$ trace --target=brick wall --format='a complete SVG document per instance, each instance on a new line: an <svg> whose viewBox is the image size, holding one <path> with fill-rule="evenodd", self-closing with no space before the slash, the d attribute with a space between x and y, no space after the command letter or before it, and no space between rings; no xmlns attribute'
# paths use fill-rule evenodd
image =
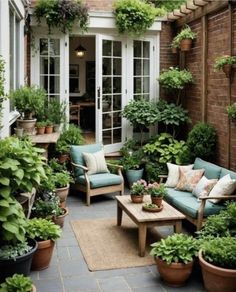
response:
<svg viewBox="0 0 236 292"><path fill-rule="evenodd" d="M90 11L112 11L112 7L114 0L86 0L85 2L88 6Z"/></svg>

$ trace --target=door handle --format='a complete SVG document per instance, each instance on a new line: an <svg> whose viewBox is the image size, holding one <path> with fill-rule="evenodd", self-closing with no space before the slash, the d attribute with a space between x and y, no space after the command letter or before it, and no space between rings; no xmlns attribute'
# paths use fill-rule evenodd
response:
<svg viewBox="0 0 236 292"><path fill-rule="evenodd" d="M97 101L97 108L100 109L100 97L101 91L99 86L97 89L97 98L98 96Z"/></svg>

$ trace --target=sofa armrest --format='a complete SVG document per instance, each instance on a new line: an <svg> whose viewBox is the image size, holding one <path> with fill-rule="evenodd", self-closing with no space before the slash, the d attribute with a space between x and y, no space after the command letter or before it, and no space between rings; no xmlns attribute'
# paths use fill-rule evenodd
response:
<svg viewBox="0 0 236 292"><path fill-rule="evenodd" d="M168 176L169 175L158 175L159 180L160 178L160 183L163 183L165 179L166 180Z"/></svg>

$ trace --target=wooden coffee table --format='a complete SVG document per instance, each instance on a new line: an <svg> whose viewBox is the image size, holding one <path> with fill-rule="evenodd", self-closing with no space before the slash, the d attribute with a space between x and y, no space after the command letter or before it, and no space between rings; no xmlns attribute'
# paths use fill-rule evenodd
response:
<svg viewBox="0 0 236 292"><path fill-rule="evenodd" d="M185 219L185 215L184 215L166 202L163 200L163 210L159 212L148 212L142 210L142 204L151 202L150 196L144 196L144 200L143 203L137 204L132 202L129 195L122 196L116 196L117 204L117 225L121 227L122 219L122 210L137 224L139 231L139 254L141 257L145 256L146 237L147 233L147 227L173 225L175 233L180 233L182 230L182 220Z"/></svg>

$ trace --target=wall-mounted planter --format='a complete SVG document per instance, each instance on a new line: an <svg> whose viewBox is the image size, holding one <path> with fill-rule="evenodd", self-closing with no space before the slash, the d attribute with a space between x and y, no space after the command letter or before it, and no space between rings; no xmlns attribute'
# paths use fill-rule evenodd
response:
<svg viewBox="0 0 236 292"><path fill-rule="evenodd" d="M172 47L171 49L173 54L177 54L178 52L178 48Z"/></svg>
<svg viewBox="0 0 236 292"><path fill-rule="evenodd" d="M224 64L226 65L223 65L222 69L225 74L227 78L231 78L230 77L232 70L232 65L228 64Z"/></svg>
<svg viewBox="0 0 236 292"><path fill-rule="evenodd" d="M180 41L180 50L183 51L190 51L192 46L192 39L184 39Z"/></svg>

